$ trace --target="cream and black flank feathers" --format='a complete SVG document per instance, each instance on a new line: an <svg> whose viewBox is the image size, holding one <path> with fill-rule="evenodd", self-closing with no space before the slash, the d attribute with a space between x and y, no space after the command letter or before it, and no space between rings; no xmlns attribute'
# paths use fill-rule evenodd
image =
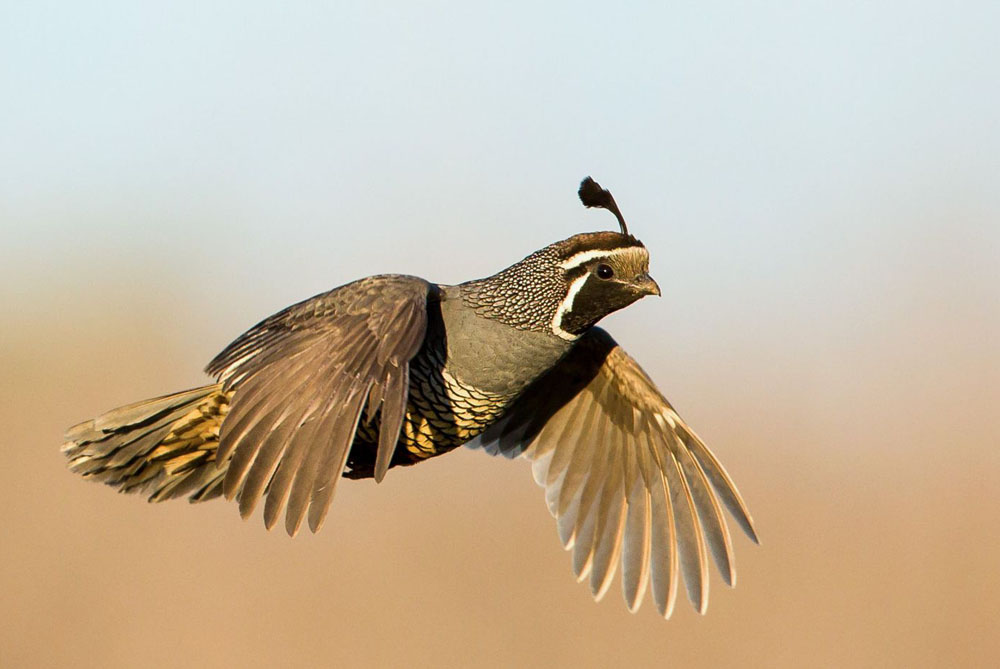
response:
<svg viewBox="0 0 1000 669"><path fill-rule="evenodd" d="M216 383L116 409L70 429L64 449L73 471L128 492L146 492L152 502L183 496L198 502L221 496L236 500L244 518L262 501L268 529L282 519L291 536L306 522L314 532L322 525L341 477L382 479L390 468L413 465L466 444L492 453L529 458L579 579L588 579L595 597L604 595L620 562L624 596L631 611L638 607L648 587L661 615L671 614L681 577L689 598L700 613L707 607L709 554L728 585L735 582L731 540L723 508L752 540L757 541L750 515L729 475L638 366L597 323L604 316L661 290L649 275L649 252L629 231L613 196L588 177L578 191L585 206L609 209L619 221L620 232L582 233L545 247L492 276L458 285L443 285L404 275L371 276L310 298L265 319L232 342L206 368Z"/></svg>

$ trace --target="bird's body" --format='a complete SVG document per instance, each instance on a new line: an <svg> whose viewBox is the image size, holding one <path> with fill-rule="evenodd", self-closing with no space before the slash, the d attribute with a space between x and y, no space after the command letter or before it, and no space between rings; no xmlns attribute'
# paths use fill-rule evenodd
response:
<svg viewBox="0 0 1000 669"><path fill-rule="evenodd" d="M436 286L434 298L428 302L428 327L424 344L410 364L409 402L399 442L403 455L396 464L411 464L446 452L466 443L495 422L531 382L561 359L570 348L569 342L544 333L518 332L514 335L508 327L493 320L479 317L466 304L464 286ZM360 435L368 438L364 446L357 439L352 449L368 455L369 467L361 466L362 460L348 461L351 476L373 473L377 426L366 421L370 416L363 416Z"/></svg>
<svg viewBox="0 0 1000 669"><path fill-rule="evenodd" d="M272 527L284 510L286 530L293 535L306 519L315 532L323 522L339 477L382 479L390 467L415 464L473 441L494 453L531 457L566 546L574 548L574 567L581 578L589 573L594 594L603 595L622 551L623 584L630 608L636 607L649 581L661 613L670 614L679 572L683 572L689 595L700 611L707 601L706 556L711 552L728 583L733 580L729 534L721 514L720 500L752 538L755 534L744 505L727 474L635 364L595 323L605 315L660 290L648 275L648 250L627 232L616 206L601 204L618 214L623 231L580 234L546 247L491 277L451 286L402 275L370 276L298 303L259 323L233 342L207 366L217 383L118 409L70 430L65 448L74 470L127 491L148 490L153 501L186 495L196 502L222 495L237 499L245 517L263 497L265 525Z"/></svg>

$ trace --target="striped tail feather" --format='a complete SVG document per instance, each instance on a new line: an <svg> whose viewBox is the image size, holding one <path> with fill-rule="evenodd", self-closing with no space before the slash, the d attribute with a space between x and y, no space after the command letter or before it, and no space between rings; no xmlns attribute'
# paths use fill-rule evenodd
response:
<svg viewBox="0 0 1000 669"><path fill-rule="evenodd" d="M221 384L214 384L120 407L69 429L62 450L68 458L71 471L115 487L124 493L147 492L151 503L188 495L192 503L220 497L227 466L217 466L216 461L220 426L228 410L231 392L225 392Z"/></svg>

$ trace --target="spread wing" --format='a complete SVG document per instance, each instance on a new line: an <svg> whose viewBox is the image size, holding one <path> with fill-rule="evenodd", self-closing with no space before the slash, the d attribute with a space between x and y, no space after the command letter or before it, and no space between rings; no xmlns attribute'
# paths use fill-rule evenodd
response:
<svg viewBox="0 0 1000 669"><path fill-rule="evenodd" d="M406 409L410 361L424 342L427 320L427 301L433 287L418 277L386 275L363 279L306 300L266 319L236 340L209 364L207 372L218 377L226 390L234 390L228 413L222 425L217 463L233 455L222 487L228 499L238 496L242 516L248 516L265 493L265 526L272 527L287 504L285 527L294 536L308 512L309 527L316 532L326 515L365 407L369 419L381 410L381 426L376 455L375 478L381 481L392 458Z"/></svg>
<svg viewBox="0 0 1000 669"><path fill-rule="evenodd" d="M488 452L510 456L522 455L532 460L535 480L546 489L546 499L567 550L573 549L573 568L580 581L589 576L592 592L598 599L606 592L620 560L624 595L630 610L637 610L649 582L660 614L669 617L676 598L678 573L682 573L689 598L700 613L706 611L708 594L707 553L711 553L727 585L735 582L730 535L721 509L723 505L752 540L757 541L750 515L733 482L717 459L678 415L637 363L604 331L596 327L578 341L566 358L529 388L505 416L482 435L481 442Z"/></svg>

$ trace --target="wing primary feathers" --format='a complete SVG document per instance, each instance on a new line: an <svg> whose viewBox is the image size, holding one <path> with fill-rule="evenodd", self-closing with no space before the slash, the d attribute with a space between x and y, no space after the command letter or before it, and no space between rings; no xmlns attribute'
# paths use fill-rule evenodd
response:
<svg viewBox="0 0 1000 669"><path fill-rule="evenodd" d="M374 420L382 404L387 385L390 383L391 370L385 374L383 378L374 382L370 391L368 397L364 411L365 422L370 425Z"/></svg>
<svg viewBox="0 0 1000 669"><path fill-rule="evenodd" d="M612 411L607 414L609 422L606 437L606 446L611 456L610 471L605 482L600 509L602 513L596 533L594 552L594 569L591 573L591 588L596 600L600 600L610 587L621 553L626 507L626 481L625 476L629 467L629 457L624 433L614 420L616 413ZM616 397L609 397L607 401L614 401Z"/></svg>
<svg viewBox="0 0 1000 669"><path fill-rule="evenodd" d="M340 382L331 394L326 411L331 422L330 430L323 429L319 434L320 438L312 440L306 444L306 452L296 472L289 496L285 519L286 532L294 537L305 518L311 502L316 492L316 485L329 487L332 500L332 490L338 481L343 468L333 471L337 463L346 460L351 447L358 419L364 403L370 382L362 389L346 375L341 375Z"/></svg>
<svg viewBox="0 0 1000 669"><path fill-rule="evenodd" d="M665 463L665 475L670 483L671 502L677 529L677 539L680 561L680 566L689 599L699 613L703 614L707 606L708 587L707 578L707 557L700 525L690 490L684 476L680 465L672 453L662 444Z"/></svg>
<svg viewBox="0 0 1000 669"><path fill-rule="evenodd" d="M399 368L390 371L381 410L382 414L374 473L375 482L381 482L387 472L398 442L406 409L406 398L409 381L409 363L403 363Z"/></svg>
<svg viewBox="0 0 1000 669"><path fill-rule="evenodd" d="M360 420L361 411L364 404L364 395L368 392L366 388L355 401L354 406L345 407L345 419L342 424L346 431L337 438L344 439L346 434L346 445L339 453L331 450L326 453L326 457L319 469L319 476L317 480L319 487L314 490L309 511L308 521L311 531L315 533L320 529L328 512L338 483L345 466L350 450L350 445Z"/></svg>
<svg viewBox="0 0 1000 669"><path fill-rule="evenodd" d="M289 378L296 378L308 361L300 360L294 366L290 360L285 363L288 367L269 377L248 379L241 384L239 395L234 394L229 413L222 424L217 455L219 466L229 458L242 440L243 436L253 425L256 417L267 411L266 406L270 403L287 401L289 389L287 385ZM225 484L226 494L230 500L235 493L235 487L230 488L230 484Z"/></svg>
<svg viewBox="0 0 1000 669"><path fill-rule="evenodd" d="M593 566L590 576L591 593L598 599L603 597L613 577L620 548L622 533L622 516L624 499L623 482L623 460L620 453L616 453L611 460L610 470L605 482L598 510L599 515L595 531Z"/></svg>
<svg viewBox="0 0 1000 669"><path fill-rule="evenodd" d="M623 595L631 612L637 611L646 590L649 574L650 530L650 496L639 460L643 457L642 446L626 452L626 456L631 460L633 471L631 478L626 477L627 495L627 511L623 541L622 570Z"/></svg>
<svg viewBox="0 0 1000 669"><path fill-rule="evenodd" d="M252 510L252 506L246 507L245 484L247 473L257 468L256 463L264 451L270 452L268 445L273 442L284 443L283 435L287 435L299 420L298 414L293 418L289 416L290 406L277 402L273 406L267 407L264 413L257 418L257 422L251 425L241 440L245 439L246 447L235 449L223 483L229 499L239 496L241 500L240 507L244 519Z"/></svg>
<svg viewBox="0 0 1000 669"><path fill-rule="evenodd" d="M732 556L731 538L718 501L711 491L708 480L692 455L680 442L677 436L672 436L678 447L675 454L682 467L703 527L705 538L710 552L726 584L731 587L735 584L735 571Z"/></svg>
<svg viewBox="0 0 1000 669"><path fill-rule="evenodd" d="M590 469L586 476L586 481L583 485L577 521L578 526L576 534L579 535L580 524L587 519L600 491L609 466L609 459L614 456L607 448L598 453L589 464ZM603 443L607 436L609 422L605 414L598 415L593 438L596 443ZM581 547L578 540L577 548Z"/></svg>
<svg viewBox="0 0 1000 669"><path fill-rule="evenodd" d="M296 435L290 440L271 480L265 499L264 515L265 527L270 530L276 523L287 501L295 475L307 451L308 442L303 438L310 432L300 429Z"/></svg>
<svg viewBox="0 0 1000 669"><path fill-rule="evenodd" d="M685 427L684 431L688 437L685 442L700 464L726 508L747 536L756 544L760 543L750 515L745 503L731 478L717 458L693 432Z"/></svg>
<svg viewBox="0 0 1000 669"><path fill-rule="evenodd" d="M302 439L315 439L315 414L321 407L323 401L330 391L335 381L334 377L329 379L307 407L296 415L294 420L286 423L288 429L268 435L261 448L240 489L239 500L241 515L245 518L251 514L273 478L280 459L285 452L293 437L299 434Z"/></svg>
<svg viewBox="0 0 1000 669"><path fill-rule="evenodd" d="M558 512L561 514L565 512L570 502L581 488L588 477L588 471L591 466L600 436L595 434L599 409L596 402L591 402L587 408L587 412L583 418L577 436L578 442L575 449L575 453L569 464L560 492ZM577 521L584 520L578 516Z"/></svg>
<svg viewBox="0 0 1000 669"><path fill-rule="evenodd" d="M546 484L551 485L557 477L566 474L568 468L572 462L573 455L579 443L580 434L574 434L578 425L578 421L583 410L580 403L573 403L559 411L552 419L559 430L551 441L553 450L552 461L549 468L549 474Z"/></svg>
<svg viewBox="0 0 1000 669"><path fill-rule="evenodd" d="M561 514L557 513L557 530L564 549L569 550L574 547L575 539L574 532L579 504L579 494L577 494L569 505L566 511Z"/></svg>
<svg viewBox="0 0 1000 669"><path fill-rule="evenodd" d="M582 505L578 505L576 523L574 529L573 550L572 561L574 574L576 575L578 582L582 582L589 574L591 568L592 548L597 514L595 509L584 509Z"/></svg>
<svg viewBox="0 0 1000 669"><path fill-rule="evenodd" d="M600 538L599 530L601 526L601 503L606 485L606 479L611 475L611 470L614 463L614 454L608 448L597 455L582 491L578 510L574 557L575 566L579 565L581 570L577 575L581 580L589 573L596 545ZM608 418L602 414L603 426L598 430L602 437L607 433ZM590 523L589 532L585 531L584 524Z"/></svg>
<svg viewBox="0 0 1000 669"><path fill-rule="evenodd" d="M677 533L669 483L664 474L665 464L662 460L666 454L658 451L649 432L642 432L642 438L652 459L641 463L649 467L647 473L651 504L651 581L654 600L660 614L666 618L670 617L674 608L678 588L679 564Z"/></svg>
<svg viewBox="0 0 1000 669"><path fill-rule="evenodd" d="M282 387L282 378L295 378L302 368L299 363L287 371L283 370L270 379L251 379L242 396L233 403L233 407L222 425L217 458L230 458L231 463L235 460L235 466L229 465L223 484L224 493L231 501L237 494L248 469L252 467L261 447L264 436L280 424L296 406L287 402L288 392L299 393L306 387L302 381L291 388ZM253 432L253 438L247 438Z"/></svg>
<svg viewBox="0 0 1000 669"><path fill-rule="evenodd" d="M551 459L552 453L550 452L534 459L531 466L532 477L537 485L544 486L547 476L547 472Z"/></svg>
<svg viewBox="0 0 1000 669"><path fill-rule="evenodd" d="M558 500L562 481L564 477L560 477L551 485L545 487L545 497L546 505L551 515L558 519Z"/></svg>
<svg viewBox="0 0 1000 669"><path fill-rule="evenodd" d="M238 494L240 515L244 518L248 518L253 512L273 477L279 461L286 449L292 434L288 433L279 438L272 434L262 446L240 487ZM299 429L303 429L300 424Z"/></svg>

